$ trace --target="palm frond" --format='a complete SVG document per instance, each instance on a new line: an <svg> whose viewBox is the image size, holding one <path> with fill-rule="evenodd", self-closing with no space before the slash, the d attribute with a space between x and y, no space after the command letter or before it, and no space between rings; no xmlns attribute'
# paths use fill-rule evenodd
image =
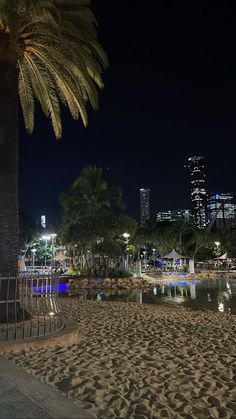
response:
<svg viewBox="0 0 236 419"><path fill-rule="evenodd" d="M35 106L34 101L34 96L31 84L31 81L27 66L26 67L25 62L19 62L19 94L25 125L28 132L28 133L32 133L34 128L34 110Z"/></svg>
<svg viewBox="0 0 236 419"><path fill-rule="evenodd" d="M61 124L60 111L60 107L58 98L55 87L49 73L46 71L45 67L43 68L41 64L32 58L29 54L25 53L24 55L26 59L31 70L31 81L33 88L34 93L36 97L39 101L41 105L46 116L50 116L51 118L54 131L56 138L61 138L62 129Z"/></svg>
<svg viewBox="0 0 236 419"><path fill-rule="evenodd" d="M88 122L86 105L89 101L93 109L98 109L98 96L97 87L103 88L102 73L108 64L107 56L97 40L96 20L90 8L90 0L0 0L0 30L10 35L12 50L18 60L19 74L19 95L26 128L28 132L32 132L34 125L34 97L39 101L46 116L50 116L55 134L58 139L61 135L60 101L69 108L71 115L75 119L81 118L85 127Z"/></svg>

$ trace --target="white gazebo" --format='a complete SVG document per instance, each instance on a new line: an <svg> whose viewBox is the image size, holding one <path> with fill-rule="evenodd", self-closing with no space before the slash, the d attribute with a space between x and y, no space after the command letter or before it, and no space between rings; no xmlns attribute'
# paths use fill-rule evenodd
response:
<svg viewBox="0 0 236 419"><path fill-rule="evenodd" d="M187 257L180 254L174 249L172 249L172 251L161 258L164 259L172 259L173 261L173 265L175 264L175 260L180 260L180 267L182 267L182 261L183 259L187 259Z"/></svg>
<svg viewBox="0 0 236 419"><path fill-rule="evenodd" d="M179 254L174 248L170 253L162 257L162 259L185 259L188 257Z"/></svg>

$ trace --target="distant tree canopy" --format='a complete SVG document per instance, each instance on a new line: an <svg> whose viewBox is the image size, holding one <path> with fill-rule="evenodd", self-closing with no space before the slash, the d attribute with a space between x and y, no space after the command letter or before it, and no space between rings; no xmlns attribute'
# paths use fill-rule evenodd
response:
<svg viewBox="0 0 236 419"><path fill-rule="evenodd" d="M139 229L136 234L135 241L139 246L144 246L148 248L155 248L160 256L162 256L170 252L173 248L180 253L186 256L193 257L197 259L208 258L214 256L214 243L219 236L206 230L200 230L194 225L192 223L179 221L171 222L165 221L167 222L158 223L154 226L150 226L149 229ZM222 249L224 249L223 241L222 243Z"/></svg>

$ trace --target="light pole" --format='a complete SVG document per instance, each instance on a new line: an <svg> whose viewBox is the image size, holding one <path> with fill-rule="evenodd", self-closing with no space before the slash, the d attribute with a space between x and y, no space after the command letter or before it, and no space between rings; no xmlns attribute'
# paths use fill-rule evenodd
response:
<svg viewBox="0 0 236 419"><path fill-rule="evenodd" d="M73 247L73 265L77 264L76 263L76 257L75 256L77 245L76 243Z"/></svg>
<svg viewBox="0 0 236 419"><path fill-rule="evenodd" d="M125 264L125 270L128 270L128 246L130 235L130 234L125 232L124 234L123 232L123 236L125 240L126 246Z"/></svg>
<svg viewBox="0 0 236 419"><path fill-rule="evenodd" d="M215 241L215 244L217 248L216 252L217 256L217 270L219 270L219 253L220 255L219 251L220 243L219 241Z"/></svg>
<svg viewBox="0 0 236 419"><path fill-rule="evenodd" d="M50 240L51 236L49 235L43 235L42 238L43 241L44 239L45 243L45 257L44 264L46 268L47 258L46 253L48 240Z"/></svg>
<svg viewBox="0 0 236 419"><path fill-rule="evenodd" d="M51 272L53 271L54 261L55 263L54 258L54 241L57 235L57 234L54 233L50 235L51 241Z"/></svg>
<svg viewBox="0 0 236 419"><path fill-rule="evenodd" d="M154 248L152 249L153 255L153 268L155 268L155 255L156 249Z"/></svg>
<svg viewBox="0 0 236 419"><path fill-rule="evenodd" d="M146 272L147 270L147 264L146 257L147 251L143 251L144 261L144 266Z"/></svg>
<svg viewBox="0 0 236 419"><path fill-rule="evenodd" d="M37 250L38 249L33 248L32 250L31 248L32 256L32 268L34 269L35 255L35 254Z"/></svg>

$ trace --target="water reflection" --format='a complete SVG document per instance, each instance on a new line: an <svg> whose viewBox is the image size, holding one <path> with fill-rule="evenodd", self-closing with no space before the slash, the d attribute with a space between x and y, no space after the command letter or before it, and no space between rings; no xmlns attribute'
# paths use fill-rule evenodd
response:
<svg viewBox="0 0 236 419"><path fill-rule="evenodd" d="M124 301L128 302L160 304L175 305L180 305L194 309L205 309L230 314L236 314L236 280L232 281L223 279L215 280L189 281L163 281L147 290L109 289L102 289L98 290L92 289L85 289L77 291L76 295L79 299L84 300L113 301ZM67 291L67 296L75 295L75 291Z"/></svg>

